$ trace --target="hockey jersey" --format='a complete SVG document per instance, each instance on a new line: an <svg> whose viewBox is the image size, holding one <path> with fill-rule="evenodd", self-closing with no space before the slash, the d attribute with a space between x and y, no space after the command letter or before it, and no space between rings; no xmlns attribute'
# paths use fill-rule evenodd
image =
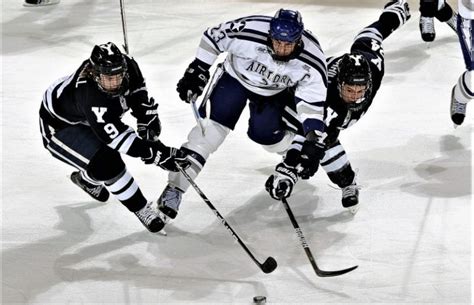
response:
<svg viewBox="0 0 474 305"><path fill-rule="evenodd" d="M263 96L272 96L290 87L295 87L295 101L297 113L303 124L304 132L314 131L321 136L324 129L324 102L326 98L327 84L327 75L326 58L316 38L309 31L304 31L302 38L303 47L300 53L294 58L286 62L278 61L273 59L268 48L268 36L271 17L257 15L242 18L227 22L206 30L203 35L196 56L200 60L210 65L215 62L220 53L228 52L223 66L227 72L250 91Z"/></svg>
<svg viewBox="0 0 474 305"><path fill-rule="evenodd" d="M135 60L126 56L129 76L123 79L126 90L122 93L112 96L100 90L94 80L87 76L87 71L89 64L89 60L84 61L81 65L73 74L59 79L50 86L44 94L40 112L40 116L44 123L55 130L59 130L72 125L81 124L89 126L100 140L116 151L136 157L140 156L136 151L141 151L140 142L145 142L138 138L133 129L120 120L130 108L134 116L142 115L145 110L140 103L148 103L148 95L145 81ZM135 143L135 148L131 150L131 145Z"/></svg>
<svg viewBox="0 0 474 305"><path fill-rule="evenodd" d="M326 136L325 141L326 145L331 145L338 137L340 130L346 129L354 124L366 113L372 102L381 84L384 73L384 55L382 45L383 38L379 31L374 27L367 27L356 36L354 42L351 47L351 52L355 52L363 55L369 63L372 75L372 88L370 93L359 109L355 110L350 110L340 96L337 79L338 75L338 63L342 56L328 58L328 88L326 104L326 114L325 118L326 128Z"/></svg>

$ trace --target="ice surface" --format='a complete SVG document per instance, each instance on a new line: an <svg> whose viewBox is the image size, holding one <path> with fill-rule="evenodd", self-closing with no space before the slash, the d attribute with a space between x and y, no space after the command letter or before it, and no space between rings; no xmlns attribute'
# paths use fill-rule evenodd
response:
<svg viewBox="0 0 474 305"><path fill-rule="evenodd" d="M354 167L359 169L361 210L353 218L340 205L340 190L335 190L322 170L312 180L299 182L289 202L321 269L339 269L358 264L359 269L338 278L317 278L311 268L283 207L267 195L262 186L280 157L266 152L246 136L248 113L244 112L236 129L212 157L196 182L260 260L273 255L280 265L273 273L265 275L258 269L192 189L185 194L178 218L167 229L168 237L149 234L136 218L114 199L105 204L93 202L67 179L72 169L52 158L42 146L38 123L38 111L43 92L54 80L75 70L96 43L123 41L118 1L64 0L58 5L42 8L24 8L19 1L3 1L2 38L2 123L2 304L250 304L255 295L266 295L268 304L420 304L470 304L471 286L472 105L468 106L468 116L464 125L455 130L449 117L449 102L451 89L464 67L457 38L447 25L436 22L437 39L429 45L422 41L418 29L418 3L411 1L413 18L384 42L386 58L386 77L370 111L360 122L342 133L341 140ZM273 15L281 6L302 11L305 24L319 39L327 55L337 55L347 51L355 34L378 17L383 2L342 0L277 2L233 1L169 1L135 0L126 2L129 45L145 76L150 94L157 99L163 126L162 140L169 145L180 146L195 123L190 107L179 100L174 86L194 56L202 31L223 21L252 14ZM125 158L128 167L148 198L156 199L166 184L167 174L158 168L144 165L138 160Z"/></svg>

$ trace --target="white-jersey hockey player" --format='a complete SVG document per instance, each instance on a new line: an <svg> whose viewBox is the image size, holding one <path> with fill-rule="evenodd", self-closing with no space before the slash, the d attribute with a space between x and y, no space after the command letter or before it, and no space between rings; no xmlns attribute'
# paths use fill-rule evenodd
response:
<svg viewBox="0 0 474 305"><path fill-rule="evenodd" d="M186 153L191 164L188 173L193 179L201 171L209 155L217 150L231 130L233 130L248 101L250 113L248 135L251 140L270 148L282 142L287 148L292 139L284 129L281 117L288 95L287 88L296 87L293 102L296 111L301 118L304 134L311 134L315 140L312 144L316 151L322 151L322 141L321 136L324 131L324 102L326 98L327 78L326 59L316 38L304 28L302 18L299 12L280 8L274 17L256 15L233 20L208 29L203 34L196 57L186 70L176 89L181 99L188 102L201 94L209 78L209 69L215 62L219 54L226 52L227 56L223 65L223 70L217 75L209 96L210 110L204 135L197 125L190 131L187 142L182 145L182 150ZM169 173L169 183L158 200L159 209L170 218L176 218L183 194L190 185L180 173ZM205 108L201 105L201 116Z"/></svg>
<svg viewBox="0 0 474 305"><path fill-rule="evenodd" d="M422 38L424 41L429 42L434 41L436 35L434 23L434 18L438 19L441 22L445 22L456 32L456 24L457 14L445 0L420 0L420 4L419 9L420 12L419 27Z"/></svg>
<svg viewBox="0 0 474 305"><path fill-rule="evenodd" d="M158 139L161 129L157 111L158 106L153 99L149 99L144 79L135 60L121 53L115 44L109 43L94 46L90 58L84 61L73 74L59 79L48 88L44 95L40 110L40 127L45 148L56 158L80 170L72 173L71 180L96 200L104 202L108 199L110 191L125 206L134 213L149 231L157 232L163 228L164 224L157 210L146 200L132 175L128 172L120 154L123 153L133 157L140 157L147 164L155 164L167 170L176 171L176 161L183 161L186 168L181 151L164 145ZM130 108L137 119L138 137L133 129L122 122L121 118Z"/></svg>
<svg viewBox="0 0 474 305"><path fill-rule="evenodd" d="M336 57L328 57L327 61L328 71L328 86L325 121L325 150L320 164L326 172L330 180L342 189L342 205L353 213L357 212L358 206L358 188L353 170L343 147L338 139L340 131L352 126L367 112L381 84L384 73L384 54L381 42L402 25L410 18L409 8L406 0L390 1L385 7L378 20L366 27L356 36L349 53ZM272 198L279 200L283 197L288 197L299 177L303 179L308 179L315 174L318 169L318 162L312 162L311 157L314 153L311 146L307 146L303 137L297 136L282 162L276 166L274 174L269 177L266 183L266 188ZM300 135L304 133L298 118L291 109L293 107L287 107L284 116L287 126Z"/></svg>
<svg viewBox="0 0 474 305"><path fill-rule="evenodd" d="M458 6L459 14L457 22L457 31L466 68L466 71L462 73L452 91L451 104L451 118L455 125L455 126L460 125L463 123L466 113L466 107L468 102L474 100L474 0L459 0Z"/></svg>

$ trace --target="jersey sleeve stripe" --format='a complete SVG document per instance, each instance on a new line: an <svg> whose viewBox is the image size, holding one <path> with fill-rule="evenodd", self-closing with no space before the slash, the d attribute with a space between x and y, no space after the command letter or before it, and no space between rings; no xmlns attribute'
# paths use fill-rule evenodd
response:
<svg viewBox="0 0 474 305"><path fill-rule="evenodd" d="M137 138L137 137L134 131L130 126L128 129L127 129L115 138L112 142L108 144L108 146L115 150L117 150L122 153L127 153L129 149L135 138Z"/></svg>
<svg viewBox="0 0 474 305"><path fill-rule="evenodd" d="M370 38L375 40L379 42L382 42L383 39L382 34L375 28L369 27L362 30L362 31L358 33L354 40L355 41L362 38Z"/></svg>

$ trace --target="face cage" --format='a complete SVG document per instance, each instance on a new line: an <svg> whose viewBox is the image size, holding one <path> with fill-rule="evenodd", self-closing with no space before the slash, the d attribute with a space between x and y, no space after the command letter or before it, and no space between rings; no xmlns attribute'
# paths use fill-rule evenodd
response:
<svg viewBox="0 0 474 305"><path fill-rule="evenodd" d="M341 99L343 104L349 109L353 111L357 111L363 108L371 94L372 88L372 82L370 79L365 85L366 87L364 95L360 98L354 102L350 103L345 102L344 97L343 99L342 88L343 84L339 83L338 82L338 87L339 95ZM360 84L354 84L357 85L362 85Z"/></svg>
<svg viewBox="0 0 474 305"><path fill-rule="evenodd" d="M96 71L94 72L94 76L93 78L97 85L100 90L110 96L117 96L125 92L126 86L127 83L128 85L128 74L126 71L122 72L123 76L120 84L116 89L112 90L107 89L103 87L102 81L100 77L102 75L107 75L111 76L109 74L99 73Z"/></svg>

